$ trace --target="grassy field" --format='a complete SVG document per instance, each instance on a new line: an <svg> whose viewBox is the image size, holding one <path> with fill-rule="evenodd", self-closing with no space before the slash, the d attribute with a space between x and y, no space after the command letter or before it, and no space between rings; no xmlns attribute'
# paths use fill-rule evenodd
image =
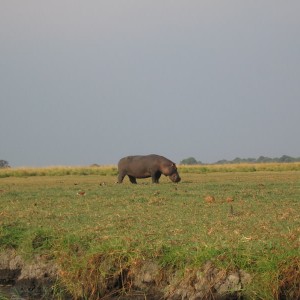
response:
<svg viewBox="0 0 300 300"><path fill-rule="evenodd" d="M199 268L209 261L220 269L229 270L243 270L251 275L251 283L243 288L242 295L251 299L295 299L296 291L300 289L300 164L281 164L179 167L182 182L174 184L163 176L159 185L150 184L151 179L138 180L139 185L131 185L127 179L122 185L116 184L116 167L82 168L9 169L0 171L0 252L12 249L29 261L37 254L59 265L57 286L76 297L100 297L103 282L119 270L128 270L142 261L155 261L162 270L172 271L177 281L188 271Z"/></svg>

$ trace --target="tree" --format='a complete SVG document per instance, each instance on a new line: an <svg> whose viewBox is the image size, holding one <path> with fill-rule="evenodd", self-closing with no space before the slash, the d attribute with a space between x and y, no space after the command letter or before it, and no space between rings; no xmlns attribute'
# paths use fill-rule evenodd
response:
<svg viewBox="0 0 300 300"><path fill-rule="evenodd" d="M256 162L259 163L268 163L273 161L271 158L263 156L260 156L257 160Z"/></svg>
<svg viewBox="0 0 300 300"><path fill-rule="evenodd" d="M194 157L188 157L190 158L183 159L180 163L180 164L191 165L201 164L201 162L196 160Z"/></svg>
<svg viewBox="0 0 300 300"><path fill-rule="evenodd" d="M0 168L9 168L10 167L9 164L6 160L0 160Z"/></svg>
<svg viewBox="0 0 300 300"><path fill-rule="evenodd" d="M288 162L294 162L295 160L295 159L289 156L285 155L283 155L283 156L279 158L279 162L287 163Z"/></svg>

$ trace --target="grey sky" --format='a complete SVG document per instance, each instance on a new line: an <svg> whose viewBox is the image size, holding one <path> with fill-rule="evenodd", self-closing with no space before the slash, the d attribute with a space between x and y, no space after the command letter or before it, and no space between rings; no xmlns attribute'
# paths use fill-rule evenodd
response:
<svg viewBox="0 0 300 300"><path fill-rule="evenodd" d="M155 153L164 155L177 162L191 155L205 163L238 157L279 156L283 155L300 156L300 1L256 0L252 1L228 0L199 0L195 1L161 0L86 1L66 0L37 1L0 0L0 159L7 159L12 166L25 166L111 164L117 163L119 158L126 155Z"/></svg>

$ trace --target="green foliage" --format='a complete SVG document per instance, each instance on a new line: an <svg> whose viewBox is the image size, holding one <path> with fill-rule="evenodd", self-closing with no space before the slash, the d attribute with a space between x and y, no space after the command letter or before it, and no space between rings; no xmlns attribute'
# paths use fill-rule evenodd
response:
<svg viewBox="0 0 300 300"><path fill-rule="evenodd" d="M4 295L3 296L0 290L0 300L9 300L9 298Z"/></svg>
<svg viewBox="0 0 300 300"><path fill-rule="evenodd" d="M261 156L258 158L242 158L236 157L235 159L231 160L220 160L210 165L216 165L237 164L248 164L269 163L287 163L300 162L300 157L296 158L285 155L284 155L279 158L271 158L263 156ZM190 157L185 159L184 159L179 163L182 165L201 165L202 163L201 161L197 161L194 157Z"/></svg>
<svg viewBox="0 0 300 300"><path fill-rule="evenodd" d="M4 160L0 160L0 168L9 168L10 167L8 161Z"/></svg>
<svg viewBox="0 0 300 300"><path fill-rule="evenodd" d="M260 156L260 157L256 159L254 158L250 158L242 159L238 157L232 160L233 161L223 160L218 161L214 164L231 164L250 163L285 163L300 162L300 158L295 158L285 155L284 155L279 158L271 158L263 156Z"/></svg>
<svg viewBox="0 0 300 300"><path fill-rule="evenodd" d="M194 165L201 164L201 162L196 160L194 157L190 157L185 159L184 159L179 163L182 165Z"/></svg>

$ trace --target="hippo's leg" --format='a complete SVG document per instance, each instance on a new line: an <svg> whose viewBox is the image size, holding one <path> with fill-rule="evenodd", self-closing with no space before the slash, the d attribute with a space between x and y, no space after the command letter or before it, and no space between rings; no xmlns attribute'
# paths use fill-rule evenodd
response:
<svg viewBox="0 0 300 300"><path fill-rule="evenodd" d="M161 176L161 172L158 171L158 172L151 174L152 179L152 183L159 183L159 180Z"/></svg>
<svg viewBox="0 0 300 300"><path fill-rule="evenodd" d="M128 175L129 178L131 183L136 184L137 184L136 179L136 178L130 175Z"/></svg>

